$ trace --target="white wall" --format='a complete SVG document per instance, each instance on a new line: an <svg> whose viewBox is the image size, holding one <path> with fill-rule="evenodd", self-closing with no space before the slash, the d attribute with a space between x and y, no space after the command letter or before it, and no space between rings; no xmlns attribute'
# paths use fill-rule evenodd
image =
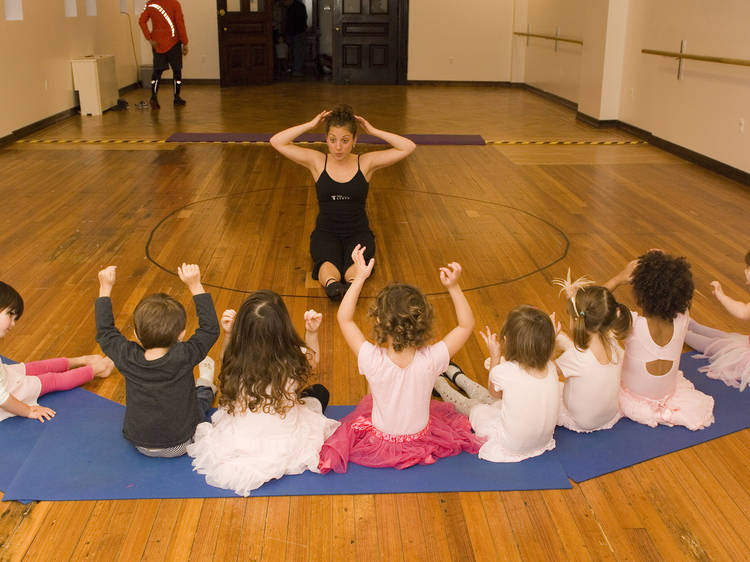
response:
<svg viewBox="0 0 750 562"><path fill-rule="evenodd" d="M530 38L527 45L526 38L515 36L515 47L525 51L525 61L524 82L530 85L574 102L578 102L582 47L576 44L558 42L556 52L554 41L538 38ZM583 33L585 0L527 0L528 4L527 22L531 33L547 35L554 35L558 28L560 37L583 40ZM515 31L527 31L525 27ZM522 21L516 25L523 25Z"/></svg>
<svg viewBox="0 0 750 562"><path fill-rule="evenodd" d="M112 54L116 57L118 82L121 86L136 81L136 69L127 16L119 13L119 1L97 0L97 16L86 16L85 0L77 0L77 17L65 18L64 0L23 0L23 21L5 21L4 11L0 12L0 106L0 138L20 128L73 107L75 101L70 60L91 54Z"/></svg>
<svg viewBox="0 0 750 562"><path fill-rule="evenodd" d="M651 132L657 136L750 173L750 67L725 65L685 60L682 80L677 80L677 62L673 59L640 53L642 48L679 51L681 39L686 39L688 53L750 60L750 44L747 27L750 20L750 3L745 0L725 0L719 3L677 0L631 0L623 69L619 119ZM740 133L740 118L745 120L745 131Z"/></svg>
<svg viewBox="0 0 750 562"><path fill-rule="evenodd" d="M459 2L452 0L410 0L409 8L408 80L465 81L511 81L511 54L514 0L466 0Z"/></svg>

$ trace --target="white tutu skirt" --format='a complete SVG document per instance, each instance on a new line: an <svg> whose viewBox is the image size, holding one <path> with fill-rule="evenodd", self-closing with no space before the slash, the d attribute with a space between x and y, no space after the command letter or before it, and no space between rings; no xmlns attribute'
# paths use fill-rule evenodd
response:
<svg viewBox="0 0 750 562"><path fill-rule="evenodd" d="M280 478L286 474L299 474L307 470L318 472L319 453L324 441L339 427L339 422L325 417L321 412L320 403L314 399L307 399L304 405L295 405L283 418L279 415L256 412L246 412L230 415L221 408L213 415L211 423L204 422L197 426L193 443L187 447L187 453L192 457L194 470L205 475L208 485L232 490L239 495L246 496L269 480Z"/></svg>
<svg viewBox="0 0 750 562"><path fill-rule="evenodd" d="M699 368L699 372L705 373L710 378L721 380L727 385L737 388L743 391L750 381L750 341L747 335L731 333L723 337L713 339L702 354L693 356L697 358L705 358L709 359L709 365Z"/></svg>

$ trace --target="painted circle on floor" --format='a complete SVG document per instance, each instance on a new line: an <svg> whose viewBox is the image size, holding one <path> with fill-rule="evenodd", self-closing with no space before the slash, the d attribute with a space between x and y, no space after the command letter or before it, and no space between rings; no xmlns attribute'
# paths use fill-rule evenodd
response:
<svg viewBox="0 0 750 562"><path fill-rule="evenodd" d="M525 210L500 203L462 196L403 189L371 191L368 200L368 216L376 238L376 267L362 294L362 298L372 298L382 286L392 280L414 284L430 296L448 293L439 281L438 268L452 261L460 262L463 271L460 283L465 292L522 280L557 263L567 256L569 240L563 231L552 223ZM320 286L310 276L309 236L315 225L317 206L315 191L307 186L267 188L230 194L194 201L174 210L159 221L150 233L145 249L146 257L156 266L173 275L182 261L201 265L204 286L251 294L256 289L271 289L285 297L326 298Z"/></svg>

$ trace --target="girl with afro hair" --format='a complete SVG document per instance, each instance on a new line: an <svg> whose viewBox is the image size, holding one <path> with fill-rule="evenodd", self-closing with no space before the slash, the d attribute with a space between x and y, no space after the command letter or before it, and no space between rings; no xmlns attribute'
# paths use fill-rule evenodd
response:
<svg viewBox="0 0 750 562"><path fill-rule="evenodd" d="M713 398L695 389L679 369L680 356L690 320L689 309L694 289L690 266L684 257L672 257L659 250L652 250L630 263L605 286L611 290L625 283L630 283L641 313L632 311L632 331L626 340L620 392L620 408L625 416L637 422L654 427L658 424L670 426L680 425L692 430L701 429L713 424Z"/></svg>

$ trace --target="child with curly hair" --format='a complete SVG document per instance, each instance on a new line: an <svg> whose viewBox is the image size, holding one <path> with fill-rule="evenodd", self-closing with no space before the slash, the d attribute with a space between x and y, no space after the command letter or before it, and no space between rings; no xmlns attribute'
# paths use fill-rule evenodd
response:
<svg viewBox="0 0 750 562"><path fill-rule="evenodd" d="M609 289L596 285L584 277L571 282L569 269L567 279L555 279L554 283L561 286L568 298L567 302L572 339L562 331L557 336L558 345L565 350L555 362L565 379L557 424L577 432L588 432L611 428L622 416L619 406L619 395L624 352L620 344L627 336L632 326L632 318L627 306L617 302Z"/></svg>
<svg viewBox="0 0 750 562"><path fill-rule="evenodd" d="M633 292L642 314L632 311L633 329L626 341L620 397L620 406L623 414L634 421L654 427L658 424L670 426L681 425L693 430L705 428L713 423L713 398L695 389L679 369L679 362L689 323L689 308L693 294L694 287L690 266L684 257L676 258L659 250L652 250L630 263L605 285L611 290L628 282L632 284Z"/></svg>
<svg viewBox="0 0 750 562"><path fill-rule="evenodd" d="M340 423L322 415L328 403L328 391L321 385L306 386L319 360L318 332L323 316L311 309L305 312L305 341L301 340L294 328L285 304L279 295L271 291L256 291L245 300L238 312L226 310L221 318L225 334L220 383L219 408L208 423L198 424L193 442L186 450L193 459L194 470L205 475L207 483L213 486L234 490L239 495L246 496L269 480L279 478L286 474L298 474L308 470L317 471L319 449Z"/></svg>
<svg viewBox="0 0 750 562"><path fill-rule="evenodd" d="M418 464L433 464L438 458L456 455L464 451L476 453L480 445L472 433L469 420L450 404L430 399L435 380L449 365L450 357L460 349L472 333L474 322L472 311L458 284L461 268L456 262L440 269L440 280L450 294L459 324L435 345L429 345L433 317L432 308L421 291L410 285L392 283L380 291L370 312L374 325L376 346L368 342L354 321L354 313L360 292L374 265L374 258L365 264L365 248L357 245L352 254L356 275L340 306L337 318L346 342L358 358L359 371L369 381L370 393L364 396L354 411L342 420L342 424L320 451L320 472L345 472L349 461L369 467L392 467L403 469Z"/></svg>
<svg viewBox="0 0 750 562"><path fill-rule="evenodd" d="M743 390L750 382L750 342L747 334L729 333L702 325L690 319L686 339L686 343L702 354L694 357L709 359L709 365L699 368L700 372L706 373L708 377L721 380L728 385ZM744 302L733 299L725 294L719 282L713 280L712 285L714 295L717 299L732 316L745 321L750 320L750 302ZM745 255L745 267L744 272L746 285L750 286L750 251Z"/></svg>

